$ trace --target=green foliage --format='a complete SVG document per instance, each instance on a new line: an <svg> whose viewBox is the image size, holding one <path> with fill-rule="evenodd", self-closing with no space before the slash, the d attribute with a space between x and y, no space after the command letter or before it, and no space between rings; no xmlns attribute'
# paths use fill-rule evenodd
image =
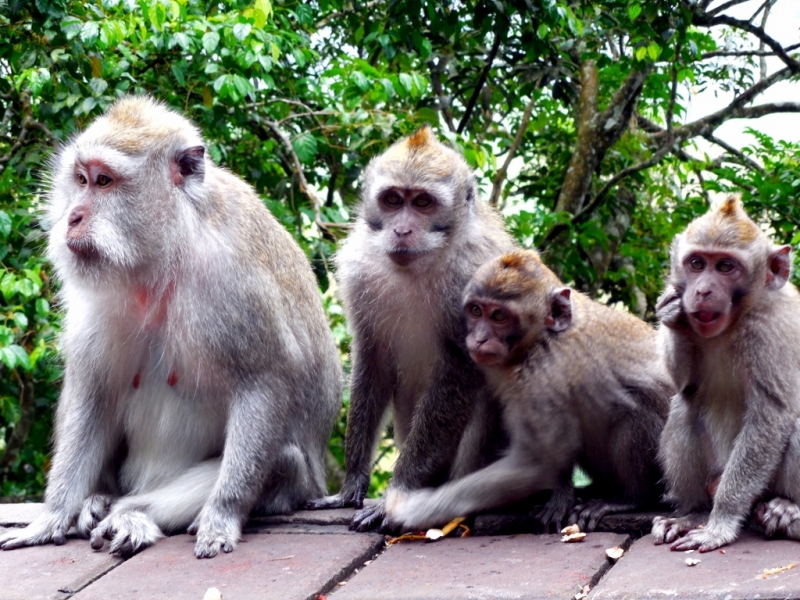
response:
<svg viewBox="0 0 800 600"><path fill-rule="evenodd" d="M652 318L672 236L708 207L711 192L741 191L747 208L777 240L797 245L800 147L752 132L754 143L737 155L710 160L690 143L702 131L682 131L687 101L676 91L679 86L742 93L757 81L757 62L753 55L710 61L707 53L755 47L735 30L712 36L699 4L681 1L559 0L536 2L468 0L456 3L403 0L380 2L265 0L0 0L0 292L4 304L0 328L0 494L30 498L41 494L53 404L61 375L54 341L60 325L38 222L40 182L50 149L86 125L121 95L150 93L187 114L205 134L212 158L248 180L312 260L345 368L349 368L349 338L328 266L357 198L359 177L367 161L398 138L427 123L461 151L477 172L484 196L493 198L522 245L541 248L548 263L577 288ZM608 127L622 123L621 134L605 150L576 209L555 211L570 165L586 140L577 141L581 66L592 60L597 67L597 111L612 107L631 76L641 72L645 80L629 114L620 107ZM342 465L347 395L329 449ZM371 494L377 493L389 478L385 458L373 476ZM605 190L608 180L627 169L629 175ZM381 454L393 455L389 435L381 443Z"/></svg>

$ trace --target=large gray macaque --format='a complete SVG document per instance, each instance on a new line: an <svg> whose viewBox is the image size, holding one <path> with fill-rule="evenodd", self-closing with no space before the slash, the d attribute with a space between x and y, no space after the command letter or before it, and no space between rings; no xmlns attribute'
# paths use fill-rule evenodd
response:
<svg viewBox="0 0 800 600"><path fill-rule="evenodd" d="M462 156L438 142L426 126L371 161L365 173L362 198L355 227L336 256L337 272L347 317L353 336L351 399L346 437L346 478L340 494L309 503L310 508L361 507L368 488L375 445L389 405L394 407L394 434L401 451L388 490L409 490L435 485L478 469L497 457L505 441L499 421L499 409L487 389L482 374L469 359L464 343L463 317L459 306L463 287L480 264L515 247L498 216L478 199L475 177ZM383 501L357 512L351 526L359 530L386 525Z"/></svg>
<svg viewBox="0 0 800 600"><path fill-rule="evenodd" d="M659 517L654 520L653 533L655 544L670 543L673 550L710 551L734 541L751 512L768 533L800 540L800 314L800 293L788 280L791 272L791 246L776 246L746 214L738 198L732 197L690 224L684 233L675 238L671 251L671 272L657 310L661 320L660 339L664 356L677 388L661 441L660 457L665 471L668 499L678 505L677 517Z"/></svg>
<svg viewBox="0 0 800 600"><path fill-rule="evenodd" d="M506 505L547 489L554 493L539 517L547 526L561 523L568 515L585 530L592 530L605 514L633 509L658 502L660 474L656 460L658 439L667 416L669 399L674 390L658 355L655 331L640 319L597 303L565 286L533 251L517 251L494 259L480 268L467 286L462 303L468 328L467 345L472 359L481 366L491 390L502 400L505 424L510 435L510 448L503 458L478 471L434 489L410 491L393 489L387 493L386 506L389 521L407 530L442 525L453 518ZM577 463L594 479L582 504L575 507L571 476Z"/></svg>
<svg viewBox="0 0 800 600"><path fill-rule="evenodd" d="M249 185L210 161L200 132L179 114L144 96L122 99L54 155L47 194L48 253L61 284L60 301L66 312L62 342L66 363L65 381L56 414L55 452L47 483L44 512L26 528L6 532L0 539L3 550L51 542L61 544L72 525L99 550L110 539L110 551L126 556L152 544L165 533L186 529L196 534L195 555L208 558L234 549L250 511L287 512L325 493L324 453L341 400L341 367L309 262L295 241L275 220Z"/></svg>

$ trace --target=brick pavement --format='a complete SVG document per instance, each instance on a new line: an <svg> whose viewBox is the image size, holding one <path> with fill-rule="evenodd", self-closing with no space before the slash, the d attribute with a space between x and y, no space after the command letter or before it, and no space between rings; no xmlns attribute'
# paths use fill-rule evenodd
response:
<svg viewBox="0 0 800 600"><path fill-rule="evenodd" d="M606 520L607 532L590 533L581 544L562 544L557 536L516 533L531 529L528 520L507 515L478 517L472 529L484 536L428 542L404 542L387 548L381 535L352 533L345 527L353 510L335 510L255 519L251 520L236 551L207 561L194 558L192 536L175 535L125 561L103 552L93 552L85 540L71 539L63 547L47 546L0 552L0 600L76 599L202 599L209 587L219 588L223 600L254 599L315 599L322 595L328 600L417 599L421 600L573 598L585 586L592 587L589 598L621 600L639 598L800 599L800 543L765 539L750 532L723 553L691 554L670 552L666 547L653 546L649 536L633 541L628 533L639 536L649 516L635 515ZM0 505L0 528L25 525L39 512L40 505ZM614 546L627 547L625 555L614 565L605 557L605 549ZM700 558L700 564L687 567L685 558Z"/></svg>

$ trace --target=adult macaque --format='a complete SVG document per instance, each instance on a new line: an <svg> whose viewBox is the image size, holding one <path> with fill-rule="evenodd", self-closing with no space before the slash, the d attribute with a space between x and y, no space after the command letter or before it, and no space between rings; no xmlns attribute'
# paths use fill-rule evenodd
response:
<svg viewBox="0 0 800 600"><path fill-rule="evenodd" d="M62 343L66 360L65 382L56 414L55 453L47 484L44 513L26 528L6 532L0 539L2 549L52 542L62 544L71 525L98 550L110 539L110 551L126 556L152 544L165 533L188 528L196 534L195 555L208 558L234 549L249 511L288 512L324 491L324 452L340 402L341 376L338 355L319 299L315 277L301 249L265 208L252 188L208 159L200 132L180 115L144 96L121 99L54 157L46 212L50 228L48 254L62 283L60 299L66 310Z"/></svg>
<svg viewBox="0 0 800 600"><path fill-rule="evenodd" d="M464 347L460 298L464 285L482 262L515 247L497 215L477 199L475 176L460 155L436 141L430 129L426 126L374 159L366 169L362 198L355 227L336 256L337 272L347 318L353 333L351 399L346 437L346 478L340 494L309 503L310 508L361 507L369 484L374 449L388 405L394 406L394 437L401 450L388 490L409 490L439 484L449 478L471 472L495 458L503 437L499 429L499 415L480 372L470 360ZM351 526L362 531L377 525L385 526L383 502L357 512Z"/></svg>
<svg viewBox="0 0 800 600"><path fill-rule="evenodd" d="M776 246L745 213L738 198L732 196L715 209L692 222L672 243L670 277L657 309L662 325L659 335L666 362L679 391L672 399L669 417L661 438L660 458L664 468L668 498L678 506L678 517L654 519L653 533L655 544L671 543L671 549L709 551L733 542L756 504L756 517L769 535L780 534L800 540L800 337L800 294L788 281L791 267L791 246Z"/></svg>
<svg viewBox="0 0 800 600"><path fill-rule="evenodd" d="M502 400L504 420L511 439L507 455L481 470L436 489L404 492L394 489L385 502L391 523L410 529L440 525L457 516L490 509L522 499L542 490L555 490L546 512L551 522L561 522L573 505L571 478L575 464L579 464L593 479L590 501L575 508L571 518L590 531L604 514L635 508L658 499L657 441L668 412L668 400L673 390L659 360L655 331L636 317L599 304L563 285L556 275L545 266L534 251L516 251L482 265L466 288L463 304L468 326L467 345L471 356L485 373L490 389Z"/></svg>

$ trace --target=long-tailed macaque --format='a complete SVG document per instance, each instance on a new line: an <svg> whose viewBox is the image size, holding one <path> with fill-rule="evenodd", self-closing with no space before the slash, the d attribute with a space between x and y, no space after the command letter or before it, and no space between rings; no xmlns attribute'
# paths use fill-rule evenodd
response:
<svg viewBox="0 0 800 600"><path fill-rule="evenodd" d="M667 416L669 397L674 391L658 356L655 330L634 316L597 303L565 286L533 251L518 251L494 259L480 268L467 286L462 304L468 326L467 345L472 359L481 366L490 388L504 404L504 421L511 438L509 451L503 458L479 471L435 489L412 491L392 490L385 501L390 522L407 530L443 524L456 517L502 506L547 489L555 491L545 511L546 521L561 522L573 508L574 492L570 483L574 467L578 463L594 480L588 502L575 508L571 518L590 531L604 514L632 509L658 501L660 475L656 460L658 439Z"/></svg>
<svg viewBox="0 0 800 600"><path fill-rule="evenodd" d="M437 141L426 126L371 161L365 173L363 191L355 227L336 256L337 272L347 318L353 334L351 396L346 437L346 479L340 494L309 503L312 508L351 506L361 507L368 488L374 450L388 405L394 408L394 436L401 449L388 490L410 490L442 483L451 477L469 473L496 458L505 438L499 427L499 411L485 385L482 374L469 359L465 346L460 300L463 287L481 263L515 247L498 216L478 199L475 177L462 156ZM360 531L385 524L382 501L356 513L352 526Z"/></svg>
<svg viewBox="0 0 800 600"><path fill-rule="evenodd" d="M653 533L655 544L671 543L671 549L709 551L734 541L752 510L769 535L778 534L800 540L800 319L800 294L790 282L791 246L774 245L744 211L738 198L730 197L719 206L691 223L672 243L670 276L657 308L661 322L660 341L666 362L679 391L672 399L668 421L662 434L660 456L665 472L668 499L677 505L678 517L654 519Z"/></svg>
<svg viewBox="0 0 800 600"><path fill-rule="evenodd" d="M2 549L52 542L61 544L72 525L99 550L110 539L110 551L127 556L153 543L164 534L188 528L196 534L196 557L211 557L234 549L251 508L273 513L290 511L324 492L324 452L342 398L340 364L309 262L294 240L271 215L250 186L209 160L200 132L183 117L148 97L129 97L118 102L54 156L47 199L48 253L61 284L60 299L65 311L62 342L67 368L56 415L55 453L48 479L43 513L26 528L6 532L0 539Z"/></svg>

